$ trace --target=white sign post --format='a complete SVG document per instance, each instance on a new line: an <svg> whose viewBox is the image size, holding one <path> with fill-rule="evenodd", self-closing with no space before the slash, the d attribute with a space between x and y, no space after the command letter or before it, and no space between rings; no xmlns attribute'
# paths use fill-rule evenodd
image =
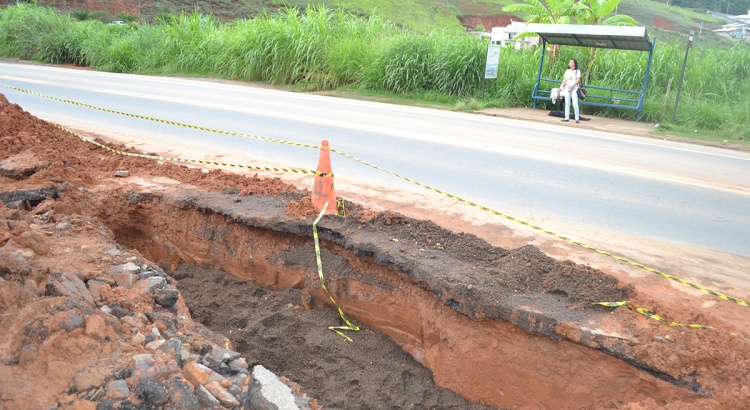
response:
<svg viewBox="0 0 750 410"><path fill-rule="evenodd" d="M484 79L497 79L499 61L500 51L500 45L489 45L487 51L486 66Z"/></svg>
<svg viewBox="0 0 750 410"><path fill-rule="evenodd" d="M483 84L482 98L484 98L484 92L486 83L486 79L497 79L499 62L500 52L500 46L489 44L488 47L487 52L485 73L484 77Z"/></svg>

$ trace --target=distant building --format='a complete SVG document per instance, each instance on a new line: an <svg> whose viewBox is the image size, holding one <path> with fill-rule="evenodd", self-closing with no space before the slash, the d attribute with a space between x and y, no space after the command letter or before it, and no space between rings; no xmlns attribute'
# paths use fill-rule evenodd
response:
<svg viewBox="0 0 750 410"><path fill-rule="evenodd" d="M730 39L750 41L750 10L747 15L740 15L728 17L731 23L724 25L720 28L712 31L718 35L730 38Z"/></svg>
<svg viewBox="0 0 750 410"><path fill-rule="evenodd" d="M535 34L527 37L517 38L518 35L527 31L527 26L525 22L510 21L512 22L506 27L493 27L491 32L490 39L493 44L500 44L504 46L512 44L514 48L518 50L533 46L538 46L540 42L540 38Z"/></svg>

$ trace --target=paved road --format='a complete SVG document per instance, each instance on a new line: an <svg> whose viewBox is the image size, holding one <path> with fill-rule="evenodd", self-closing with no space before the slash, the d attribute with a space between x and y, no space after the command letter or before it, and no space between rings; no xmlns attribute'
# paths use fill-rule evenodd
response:
<svg viewBox="0 0 750 410"><path fill-rule="evenodd" d="M690 244L750 257L750 153L614 134L575 126L518 121L502 118L299 93L220 82L114 74L37 65L0 63L0 92L36 116L79 130L88 130L142 147L159 147L167 154L195 153L204 158L255 165L315 169L317 149L219 134L142 120L65 103L8 88L13 87L114 110L244 134L314 145L327 138L332 148L465 199L520 218L593 233L614 232L661 241ZM336 156L332 160L337 180L361 186L370 184L418 193L422 188L345 158Z"/></svg>

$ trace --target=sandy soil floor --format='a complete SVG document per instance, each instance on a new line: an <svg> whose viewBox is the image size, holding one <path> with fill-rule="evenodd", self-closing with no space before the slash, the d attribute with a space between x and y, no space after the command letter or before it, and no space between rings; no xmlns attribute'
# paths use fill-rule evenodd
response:
<svg viewBox="0 0 750 410"><path fill-rule="evenodd" d="M75 305L79 316L102 316L104 328L67 326L73 316L57 317L67 301L55 293L54 278L63 271L77 272L89 290L96 275L122 260L85 256L105 238L143 262L161 265L181 294L174 315L197 320L216 333L200 332L203 338L236 350L250 363L261 364L300 385L323 408L669 408L678 409L743 408L750 400L750 342L746 307L665 280L518 229L485 224L433 210L393 203L399 215L380 200L377 210L365 208L352 193L347 218L330 218L323 221L324 262L330 271L330 288L344 311L362 326L351 344L326 328L338 320L318 282L309 229L315 214L307 192L281 180L119 156L95 146L23 112L22 108L0 98L0 155L3 202L0 215L0 331L7 335L0 347L0 405L4 408L98 408L102 398L95 393L115 377L82 378L115 355L133 355L130 329L96 310L120 293L102 294L86 306ZM670 326L627 308L594 307L591 302L626 300L678 323L711 325L713 329ZM284 203L267 231L252 226L256 207ZM55 193L36 201L15 194L52 187ZM61 237L54 230L62 221L86 228ZM22 325L35 321L55 330L54 339ZM149 394L133 394L129 403L148 403ZM161 333L170 333L169 320L162 320ZM139 381L122 376L135 392ZM198 325L181 325L182 336ZM107 403L125 409L122 398ZM175 408L176 397L162 405ZM138 302L124 305L137 312ZM198 389L190 379L184 385Z"/></svg>

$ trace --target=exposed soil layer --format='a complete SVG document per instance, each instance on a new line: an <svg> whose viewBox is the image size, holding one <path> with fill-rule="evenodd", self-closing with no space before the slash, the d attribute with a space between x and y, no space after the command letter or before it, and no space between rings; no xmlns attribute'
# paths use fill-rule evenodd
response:
<svg viewBox="0 0 750 410"><path fill-rule="evenodd" d="M522 21L522 20L511 15L502 14L492 15L483 15L485 14L473 15L466 14L459 17L459 20L463 26L474 28L480 25L490 32L493 27L506 27L513 21Z"/></svg>
<svg viewBox="0 0 750 410"><path fill-rule="evenodd" d="M0 250L24 253L22 233L13 230L13 220L26 213L105 226L118 244L162 267L172 278L195 319L228 338L243 356L297 382L325 408L640 408L742 408L750 399L750 345L742 332L671 327L624 308L605 308L591 303L627 300L672 315L670 319L682 323L712 323L707 314L640 294L632 284L588 266L551 258L530 244L511 249L498 248L471 234L450 231L428 220L413 219L389 211L375 212L360 204L347 202L347 216L326 216L319 224L322 266L327 288L345 314L363 328L358 332L346 331L352 343L326 328L342 324L318 276L312 230L314 215L308 192L278 180L118 156L33 117L1 97L0 102L0 150L3 214L0 225ZM34 385L5 390L0 383L0 404L22 408ZM96 363L100 358L80 349L80 355L36 357L64 369L76 360ZM57 392L46 387L50 406L68 395L66 387ZM15 360L0 361L0 371L24 372ZM54 265L54 255L67 264L72 254L46 252L45 264ZM11 324L5 304L0 304L0 329ZM4 351L3 358L20 357L21 351ZM8 271L1 274L12 281L21 273ZM74 371L59 371L60 377L73 377ZM22 344L11 341L6 346L21 350Z"/></svg>
<svg viewBox="0 0 750 410"><path fill-rule="evenodd" d="M383 333L367 328L350 335L355 342L350 343L326 327L339 324L339 315L331 309L304 309L300 303L303 291L299 289L271 290L223 272L194 265L182 265L173 273L180 283L180 291L189 302L194 319L217 331L228 335L240 352L277 373L305 383L309 394L315 397L325 397L321 402L326 409L384 409L407 408L480 409L489 407L473 404L452 391L435 385L430 372Z"/></svg>
<svg viewBox="0 0 750 410"><path fill-rule="evenodd" d="M566 407L638 400L643 397L674 399L682 395L681 389L644 373L607 354L562 340L556 329L557 322L596 322L610 310L590 307L593 301L629 299L629 292L603 273L569 263L560 264L530 246L508 251L490 246L472 235L452 233L432 224L386 213L368 214L351 204L348 218L332 217L319 225L324 243L321 255L328 287L345 313L368 328L388 335L431 371L436 383L460 393L472 401L498 407L534 404ZM328 298L319 286L309 220L285 214L286 197L264 198L194 192L184 188L163 191L157 196L151 187L147 193L130 191L109 198L106 213L99 216L112 228L120 243L139 250L152 260L174 268L183 262L215 267L272 289L302 288L301 302L304 309L326 306ZM254 308L233 310L233 316L210 321L227 325L238 323L237 345L247 344L242 323L256 315ZM188 304L199 303L205 308L226 297L226 290L201 287ZM387 378L394 361L389 357L381 366L367 366L374 376L365 384L378 387L381 378ZM347 343L333 332L326 343L312 344L317 348ZM305 366L320 362L314 349L299 363ZM585 389L569 386L569 374L577 374ZM590 333L591 343L603 345L609 341ZM316 385L290 375L292 379L303 385ZM371 396L360 399L372 405L378 401ZM364 360L377 354L379 349L362 356ZM284 373L288 368L271 368ZM227 327L214 328L225 333ZM259 330L251 325L251 334Z"/></svg>
<svg viewBox="0 0 750 410"><path fill-rule="evenodd" d="M653 25L658 28L665 30L674 30L674 27L672 23L662 17L655 16L653 19Z"/></svg>

